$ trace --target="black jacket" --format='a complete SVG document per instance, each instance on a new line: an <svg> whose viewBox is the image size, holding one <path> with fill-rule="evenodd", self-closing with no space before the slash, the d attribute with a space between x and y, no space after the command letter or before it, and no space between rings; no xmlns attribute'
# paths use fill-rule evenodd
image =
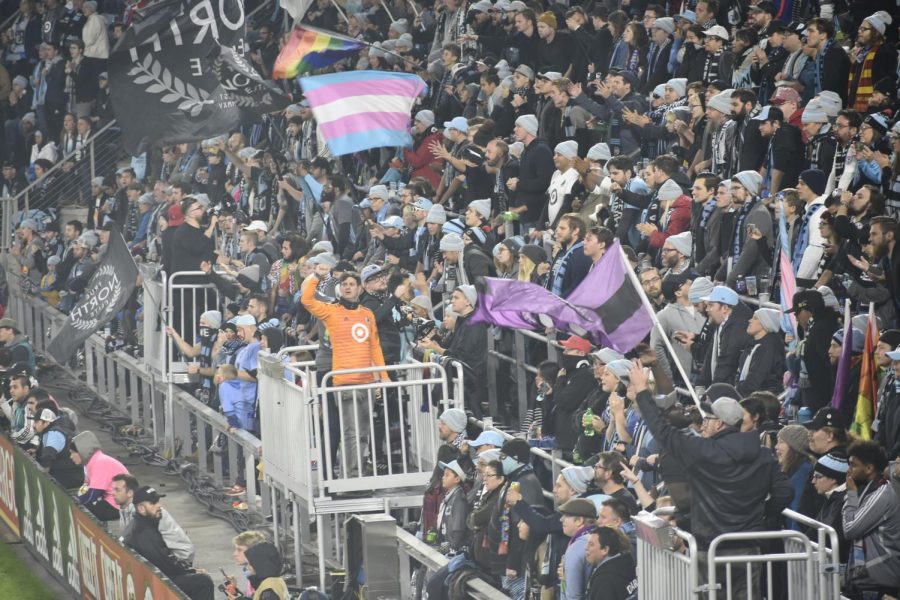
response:
<svg viewBox="0 0 900 600"><path fill-rule="evenodd" d="M711 438L689 437L667 422L650 391L639 392L636 399L647 426L662 448L676 455L683 464L692 489L691 514L691 530L701 549L706 549L711 541L721 533L759 531L764 529L765 514L778 515L790 502L793 495L791 484L780 469L772 452L760 446L758 432L741 432L732 427L727 427Z"/></svg>
<svg viewBox="0 0 900 600"><path fill-rule="evenodd" d="M760 390L774 392L777 396L783 389L783 377L786 367L784 341L778 333L769 333L757 342L751 342L744 350L741 356L735 381L735 386L742 397L748 396L754 391ZM761 346L752 355L747 376L744 380L740 381L741 372L753 349L757 345Z"/></svg>
<svg viewBox="0 0 900 600"><path fill-rule="evenodd" d="M843 103L846 107L847 102L848 88L848 82L850 71L850 60L846 51L838 44L834 42L824 55L823 75L822 80L822 89L832 91L836 93L840 96Z"/></svg>
<svg viewBox="0 0 900 600"><path fill-rule="evenodd" d="M522 499L519 503L523 502L533 506L542 506L544 502L541 485L530 465L526 465L518 468L507 476L508 482L519 482ZM521 519L515 511L510 510L508 514L510 520L508 532L508 551L505 557L505 569L513 569L521 575L524 571L526 557L524 552L527 542L519 538L517 525ZM502 488L501 494L497 500L497 508L493 513L488 530L489 543L494 547L498 547L502 540L502 519L506 499L508 484Z"/></svg>
<svg viewBox="0 0 900 600"><path fill-rule="evenodd" d="M399 311L399 302L394 295L390 294L384 297L364 292L360 298L360 304L371 310L375 317L382 351L386 364L395 364L400 362L400 353L401 343L398 323L401 317Z"/></svg>
<svg viewBox="0 0 900 600"><path fill-rule="evenodd" d="M805 383L801 380L800 393L800 405L808 407L815 413L818 409L830 403L833 390L833 381L830 376L831 365L828 353L832 336L840 327L837 314L833 310L825 308L814 317L804 341L804 346L802 356L808 378Z"/></svg>
<svg viewBox="0 0 900 600"><path fill-rule="evenodd" d="M159 520L152 517L146 517L135 512L132 526L125 538L125 543L170 578L174 579L192 573L193 569L177 559L166 544L159 530Z"/></svg>
<svg viewBox="0 0 900 600"><path fill-rule="evenodd" d="M511 203L513 207L524 206L528 207L520 219L526 223L538 221L545 202L545 195L549 186L552 175L555 170L553 159L553 152L549 145L543 139L535 139L524 149L520 158L520 167L518 183Z"/></svg>
<svg viewBox="0 0 900 600"><path fill-rule="evenodd" d="M598 385L591 368L587 360L582 360L572 374L567 373L565 377L558 381L554 393L555 402L554 423L554 430L556 434L555 446L559 449L569 451L574 449L580 430L573 427L572 417L584 400Z"/></svg>
<svg viewBox="0 0 900 600"><path fill-rule="evenodd" d="M718 326L722 330L719 334L719 344L715 372L712 371L712 364L713 352L716 348L715 339L717 333L715 329L711 332L704 361L699 383L705 386L715 383L730 383L734 381L739 369L739 361L743 351L750 344L752 339L746 332L750 311L745 305L739 302L726 322Z"/></svg>
<svg viewBox="0 0 900 600"><path fill-rule="evenodd" d="M609 558L593 570L586 588L585 598L589 600L625 600L633 596L638 587L634 558L628 553L623 553Z"/></svg>
<svg viewBox="0 0 900 600"><path fill-rule="evenodd" d="M492 259L480 249L475 243L466 246L463 253L463 259L465 272L468 282L474 285L478 283L480 279L495 275Z"/></svg>
<svg viewBox="0 0 900 600"><path fill-rule="evenodd" d="M38 461L41 465L49 470L50 475L54 478L66 489L77 488L84 483L84 467L77 465L71 460L68 447L76 433L76 427L66 413L62 413L42 434L40 438L44 439L48 432L55 431L63 435L65 439L65 446L61 453L50 447L41 447L38 456Z"/></svg>

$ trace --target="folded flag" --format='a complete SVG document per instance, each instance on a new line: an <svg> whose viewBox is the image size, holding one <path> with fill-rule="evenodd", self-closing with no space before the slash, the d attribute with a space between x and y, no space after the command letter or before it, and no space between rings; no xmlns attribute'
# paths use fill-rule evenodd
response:
<svg viewBox="0 0 900 600"><path fill-rule="evenodd" d="M786 313L791 307L793 297L796 292L796 279L790 257L789 240L784 212L782 209L779 219L779 237L780 241L779 256L779 265L781 281L780 290L780 302L782 314L782 330L792 338L791 347L796 344L796 319L794 313Z"/></svg>
<svg viewBox="0 0 900 600"><path fill-rule="evenodd" d="M389 147L405 147L413 144L410 132L411 110L416 98L427 91L427 86L421 78L412 74L372 71L353 71L300 78L300 83L332 155L339 156L372 148Z"/></svg>
<svg viewBox="0 0 900 600"><path fill-rule="evenodd" d="M273 79L290 79L311 71L323 68L354 54L366 46L366 44L348 37L315 28L305 24L295 26L289 40L279 54L275 62L273 72Z"/></svg>
<svg viewBox="0 0 900 600"><path fill-rule="evenodd" d="M302 20L306 13L313 3L313 0L280 0L279 4L292 18L297 24Z"/></svg>
<svg viewBox="0 0 900 600"><path fill-rule="evenodd" d="M875 403L878 395L878 382L877 377L878 367L875 362L874 353L879 340L879 332L874 312L875 303L871 302L866 330L862 360L858 396L853 423L851 425L851 432L863 440L872 440L872 426L876 409Z"/></svg>
<svg viewBox="0 0 900 600"><path fill-rule="evenodd" d="M591 311L593 327L588 329L595 341L602 345L623 353L631 350L647 336L653 326L653 317L643 303L640 295L627 271L631 266L626 264L618 239L594 266L586 277L566 299L570 304Z"/></svg>

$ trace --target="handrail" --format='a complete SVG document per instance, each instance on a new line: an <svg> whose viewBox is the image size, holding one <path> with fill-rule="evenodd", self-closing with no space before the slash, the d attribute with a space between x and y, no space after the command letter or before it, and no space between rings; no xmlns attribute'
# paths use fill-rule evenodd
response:
<svg viewBox="0 0 900 600"><path fill-rule="evenodd" d="M72 157L75 153L75 150L67 155L59 157L56 163L40 178L32 182L24 189L17 194L14 198L16 208L18 209L20 198L24 197L27 198L29 193L35 189L47 176L61 168L68 158ZM85 148L93 145L100 135L112 128L116 125L116 120L114 119L94 133L87 141Z"/></svg>
<svg viewBox="0 0 900 600"><path fill-rule="evenodd" d="M17 9L14 13L1 24L0 25L0 31L5 31L11 26L14 21L19 15L21 11Z"/></svg>

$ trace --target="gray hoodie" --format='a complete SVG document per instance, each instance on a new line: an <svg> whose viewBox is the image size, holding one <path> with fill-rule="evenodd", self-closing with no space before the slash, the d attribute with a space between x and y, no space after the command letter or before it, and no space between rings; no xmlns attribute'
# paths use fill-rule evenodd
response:
<svg viewBox="0 0 900 600"><path fill-rule="evenodd" d="M81 458L83 464L87 464L91 458L101 447L99 440L92 431L83 431L74 437L72 442Z"/></svg>

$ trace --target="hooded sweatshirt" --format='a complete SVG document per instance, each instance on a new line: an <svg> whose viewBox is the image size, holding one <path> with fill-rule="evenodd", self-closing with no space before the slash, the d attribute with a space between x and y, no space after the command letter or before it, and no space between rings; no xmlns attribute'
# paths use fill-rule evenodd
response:
<svg viewBox="0 0 900 600"><path fill-rule="evenodd" d="M248 578L255 591L253 596L254 600L286 600L288 596L287 585L281 577L282 571L282 558L276 547L270 542L263 542L248 548L245 552L245 556L249 564L253 569L255 574Z"/></svg>
<svg viewBox="0 0 900 600"><path fill-rule="evenodd" d="M99 441L93 431L84 431L75 436L72 442L76 450L81 457L85 473L85 484L86 492L78 497L83 504L95 501L100 496L115 509L120 509L112 496L112 480L115 475L128 472L127 468L117 459L106 454L101 451Z"/></svg>

